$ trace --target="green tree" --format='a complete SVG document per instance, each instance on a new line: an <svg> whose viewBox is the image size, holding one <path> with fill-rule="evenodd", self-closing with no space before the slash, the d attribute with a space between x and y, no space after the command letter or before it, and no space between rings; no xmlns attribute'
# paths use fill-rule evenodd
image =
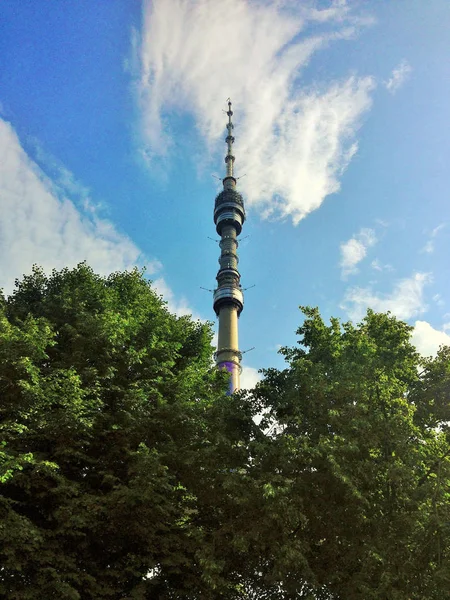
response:
<svg viewBox="0 0 450 600"><path fill-rule="evenodd" d="M162 300L138 271L99 277L83 264L74 269L54 272L48 277L38 268L18 283L13 294L0 304L0 566L0 596L10 599L171 598L212 597L231 586L240 552L232 553L228 539L245 515L239 509L252 499L244 483L248 461L248 441L254 426L249 405L226 397L227 377L213 369L210 326L170 314Z"/></svg>
<svg viewBox="0 0 450 600"><path fill-rule="evenodd" d="M449 428L450 350L443 348L435 359L422 360L410 342L410 327L388 315L369 313L359 326L334 320L326 326L316 309L303 309L307 317L298 331L301 346L282 350L288 364L285 370L268 369L254 391L226 396L227 376L213 368L210 325L172 315L139 271L98 277L85 264L47 276L38 268L18 282L13 295L0 301L0 596L13 600L41 599L198 599L259 600L301 598L308 600L441 600L450 592ZM260 427L253 420L258 412L264 415Z"/></svg>
<svg viewBox="0 0 450 600"><path fill-rule="evenodd" d="M278 559L274 554L266 578L282 581L286 593L295 594L305 581L333 597L348 600L410 600L441 599L450 595L450 441L448 425L450 418L450 350L443 348L435 359L422 360L410 342L411 327L392 316L370 312L358 326L333 319L328 327L316 309L304 308L306 319L298 331L300 347L282 349L289 366L284 370L269 369L254 394L265 410L265 427L275 427L271 442L260 455L259 463L274 505L273 512L284 517L278 528L284 537L276 544L284 548Z"/></svg>

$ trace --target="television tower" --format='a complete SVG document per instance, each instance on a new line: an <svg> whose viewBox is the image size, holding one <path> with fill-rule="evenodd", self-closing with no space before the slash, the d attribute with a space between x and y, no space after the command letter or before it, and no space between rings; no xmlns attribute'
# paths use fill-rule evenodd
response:
<svg viewBox="0 0 450 600"><path fill-rule="evenodd" d="M214 290L213 303L214 310L219 320L218 345L215 357L218 368L226 368L230 374L230 383L229 394L240 388L241 359L242 355L239 350L238 335L238 319L243 309L244 300L238 268L239 259L237 253L238 244L237 237L241 232L245 217L243 197L236 189L236 179L233 174L235 157L232 150L234 141L233 132L234 126L231 119L233 114L231 102L228 98L228 117L226 142L227 146L227 153L225 158L226 168L226 174L223 180L223 190L215 198L214 219L217 233L221 237L220 242L221 253L219 260L220 267L216 277L218 287Z"/></svg>

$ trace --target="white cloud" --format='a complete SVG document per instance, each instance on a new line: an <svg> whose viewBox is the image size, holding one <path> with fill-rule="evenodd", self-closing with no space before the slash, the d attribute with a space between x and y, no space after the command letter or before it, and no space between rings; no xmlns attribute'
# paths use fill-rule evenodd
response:
<svg viewBox="0 0 450 600"><path fill-rule="evenodd" d="M78 187L69 171L61 171L61 186L65 183L66 191L80 193L83 189L82 198L85 209L80 209L67 195L60 185L56 185L25 152L12 126L0 118L0 252L1 260L0 285L8 294L12 291L14 280L30 270L34 262L40 265L47 271L77 264L85 259L98 273L104 274L146 263L149 274L161 267L157 261L147 261L130 239L116 230L112 223L98 216L88 197L83 195L86 188Z"/></svg>
<svg viewBox="0 0 450 600"><path fill-rule="evenodd" d="M281 2L247 2L243 0L200 0L196 2L177 0L147 0L144 4L140 51L140 77L135 85L142 117L142 132L146 145L144 153L149 160L160 159L167 161L175 142L171 134L171 117L174 112L187 114L195 119L196 126L207 146L206 156L215 153L224 134L224 116L221 110L228 95L234 100L236 131L236 163L238 174L246 174L240 185L246 195L248 205L258 208L263 216L290 217L295 223L320 206L326 196L340 190L339 177L357 150L355 138L362 116L370 108L373 78L350 76L346 80L306 87L298 85L299 76L313 54L335 40L351 38L360 26L366 24L362 18L354 15L345 2L337 1L324 11L308 7L303 3ZM306 26L316 29L315 34L305 34Z"/></svg>
<svg viewBox="0 0 450 600"><path fill-rule="evenodd" d="M362 228L360 232L346 242L343 242L340 246L341 257L340 264L342 277L345 278L349 275L358 272L356 265L364 259L367 253L368 248L372 247L377 241L377 240L374 230L367 228Z"/></svg>
<svg viewBox="0 0 450 600"><path fill-rule="evenodd" d="M389 79L385 83L385 87L390 93L395 94L398 89L400 89L410 76L412 69L408 62L406 60L402 60L398 66L394 68Z"/></svg>
<svg viewBox="0 0 450 600"><path fill-rule="evenodd" d="M378 295L369 287L364 288L360 287L353 287L347 290L344 300L341 306L348 314L350 318L357 321L363 317L367 309L370 308L377 312L385 312L389 311L394 315L402 319L409 319L426 311L426 306L423 295L425 285L431 282L431 278L430 274L424 273L416 273L410 277L398 281L390 294Z"/></svg>
<svg viewBox="0 0 450 600"><path fill-rule="evenodd" d="M240 379L240 383L241 389L253 389L258 381L260 381L262 377L258 370L252 367L247 366L243 365Z"/></svg>
<svg viewBox="0 0 450 600"><path fill-rule="evenodd" d="M423 356L434 356L441 345L445 345L450 346L450 335L449 335L443 331L436 330L427 321L416 321L412 335L412 342Z"/></svg>

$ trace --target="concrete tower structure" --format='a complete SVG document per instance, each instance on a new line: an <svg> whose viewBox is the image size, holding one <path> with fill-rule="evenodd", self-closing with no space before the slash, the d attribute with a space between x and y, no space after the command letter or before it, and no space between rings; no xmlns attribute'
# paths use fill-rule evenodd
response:
<svg viewBox="0 0 450 600"><path fill-rule="evenodd" d="M221 252L219 260L220 267L217 276L217 287L214 291L214 310L219 320L218 345L215 356L218 367L227 369L230 373L230 394L240 388L241 356L238 340L238 319L243 309L244 300L238 268L239 259L237 253L238 244L237 237L241 232L245 217L243 197L236 189L236 178L234 177L233 132L234 127L231 118L233 114L231 101L228 99L227 148L227 153L225 158L226 168L226 174L223 180L223 190L217 196L215 200L214 219L216 230L220 237L220 244Z"/></svg>

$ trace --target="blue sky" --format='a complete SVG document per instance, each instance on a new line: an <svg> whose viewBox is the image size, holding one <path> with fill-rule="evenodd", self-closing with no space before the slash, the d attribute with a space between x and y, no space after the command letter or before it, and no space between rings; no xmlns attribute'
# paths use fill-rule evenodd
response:
<svg viewBox="0 0 450 600"><path fill-rule="evenodd" d="M368 306L393 313L415 325L414 339L423 353L432 354L440 343L450 343L449 253L450 247L450 125L450 82L449 41L450 3L446 0L300 2L227 0L127 0L55 2L4 0L0 7L0 283L9 293L15 278L29 271L33 263L60 268L86 259L101 274L143 264L176 313L192 312L202 319L214 319L211 294L200 287L214 288L219 252L212 217L214 199L224 172L226 100L230 95L234 102L236 173L247 202L247 218L239 251L243 287L250 287L240 322L241 349L256 348L244 357L244 384L255 382L257 368L282 364L276 348L295 343L295 331L301 321L300 304L318 305L324 315L359 320Z"/></svg>

